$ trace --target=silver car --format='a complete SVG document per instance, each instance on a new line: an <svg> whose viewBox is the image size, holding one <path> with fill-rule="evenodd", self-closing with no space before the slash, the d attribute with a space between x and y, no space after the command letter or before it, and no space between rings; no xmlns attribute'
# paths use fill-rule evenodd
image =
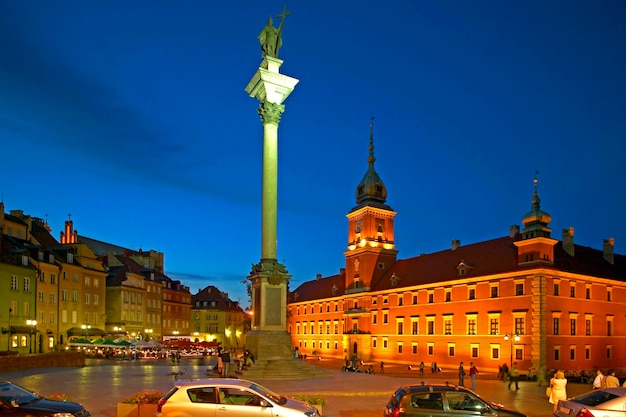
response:
<svg viewBox="0 0 626 417"><path fill-rule="evenodd" d="M290 417L320 417L317 408L309 404L279 395L253 382L240 379L218 378L214 379L185 380L176 381L174 386L159 402L156 417L202 417L220 415L226 416L230 415L240 417L269 417L273 416Z"/></svg>
<svg viewBox="0 0 626 417"><path fill-rule="evenodd" d="M626 415L626 388L621 387L619 388L608 388L595 390L566 401L562 401L558 404L557 411L554 415L560 417L596 417L600 416L605 417L622 417Z"/></svg>

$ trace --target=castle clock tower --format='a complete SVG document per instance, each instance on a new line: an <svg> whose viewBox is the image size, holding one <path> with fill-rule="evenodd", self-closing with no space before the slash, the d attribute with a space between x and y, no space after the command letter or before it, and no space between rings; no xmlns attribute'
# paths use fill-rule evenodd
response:
<svg viewBox="0 0 626 417"><path fill-rule="evenodd" d="M373 123L370 123L370 138L368 162L368 168L362 180L357 186L355 195L357 204L347 215L349 228L348 233L348 249L344 254L346 258L345 281L346 293L369 291L373 283L383 275L396 261L397 254L394 241L394 226L393 221L396 214L386 203L387 190L374 167Z"/></svg>

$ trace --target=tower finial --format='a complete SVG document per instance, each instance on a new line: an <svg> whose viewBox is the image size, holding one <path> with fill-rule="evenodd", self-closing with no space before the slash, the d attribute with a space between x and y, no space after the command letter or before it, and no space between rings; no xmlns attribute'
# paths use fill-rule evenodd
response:
<svg viewBox="0 0 626 417"><path fill-rule="evenodd" d="M368 163L372 165L375 161L376 160L374 154L373 133L373 122L375 118L376 117L372 116L371 115L370 128L369 153L368 162Z"/></svg>

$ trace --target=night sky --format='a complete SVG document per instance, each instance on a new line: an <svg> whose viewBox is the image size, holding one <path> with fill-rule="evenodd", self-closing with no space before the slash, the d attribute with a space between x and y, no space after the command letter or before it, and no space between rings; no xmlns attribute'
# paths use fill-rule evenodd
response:
<svg viewBox="0 0 626 417"><path fill-rule="evenodd" d="M337 273L343 265L347 241L347 214L355 205L355 188L367 170L370 119L374 119L375 167L388 189L387 203L396 211L395 236L400 259L448 249L453 238L465 244L506 236L531 208L533 180L538 173L541 208L552 215L552 237L561 240L561 229L575 227L575 243L601 249L603 239L615 237L615 253L626 254L626 154L626 2L620 0L576 1L307 1L289 2L279 57L285 61L280 72L301 80L289 98L279 126L279 175L278 258L292 274L291 289L304 281ZM1 0L0 7L0 191L7 210L20 209L33 216L47 218L57 239L70 212L78 234L133 249L154 249L165 253L165 273L191 287L192 294L208 285L215 285L246 306L248 301L242 281L261 256L261 157L263 132L256 101L243 90L262 61L258 35L271 15L277 26L285 2L259 1Z"/></svg>

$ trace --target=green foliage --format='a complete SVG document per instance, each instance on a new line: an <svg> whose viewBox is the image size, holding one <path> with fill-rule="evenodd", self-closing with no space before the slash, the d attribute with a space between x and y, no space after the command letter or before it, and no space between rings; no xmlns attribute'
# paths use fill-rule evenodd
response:
<svg viewBox="0 0 626 417"><path fill-rule="evenodd" d="M164 396L164 393L157 390L143 390L135 393L128 397L124 398L119 402L129 404L157 404L160 399Z"/></svg>
<svg viewBox="0 0 626 417"><path fill-rule="evenodd" d="M298 395L293 397L294 399L305 402L312 405L318 405L323 406L325 405L327 401L324 397L313 395Z"/></svg>

